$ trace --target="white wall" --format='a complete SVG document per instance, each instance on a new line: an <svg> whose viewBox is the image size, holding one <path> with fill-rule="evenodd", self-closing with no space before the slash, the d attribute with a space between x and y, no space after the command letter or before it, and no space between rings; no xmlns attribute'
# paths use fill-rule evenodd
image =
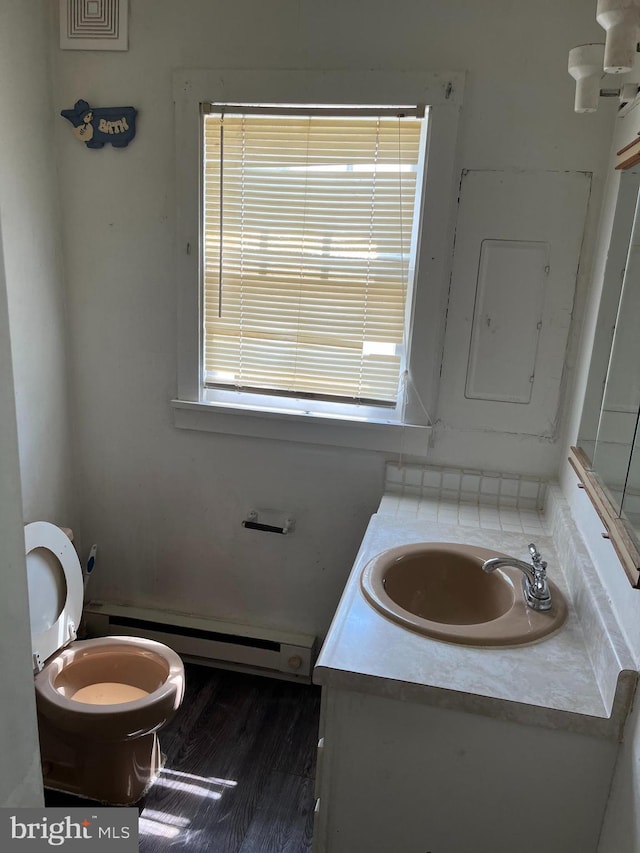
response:
<svg viewBox="0 0 640 853"><path fill-rule="evenodd" d="M580 118L572 112L573 84L566 72L567 52L573 44L595 40L601 32L582 0L528 2L453 0L445 5L434 0L371 1L251 0L130 0L130 51L122 53L53 50L54 110L71 107L81 97L96 106L134 105L139 109L138 135L129 149L90 151L72 137L69 124L55 118L73 351L74 419L78 427L75 455L82 482L82 505L74 525L81 532L84 553L94 540L100 547L92 594L113 600L218 615L317 633L325 631L369 516L376 508L382 489L384 455L174 429L169 401L176 393L176 283L174 276L175 193L171 72L177 68L329 69L468 70L461 129L461 166L472 169L599 170L610 130L606 112ZM551 474L557 467L558 445L552 441L510 434L507 423L503 432L439 430L432 457L435 462ZM277 537L245 531L239 522L251 506L283 508L298 518L293 536Z"/></svg>
<svg viewBox="0 0 640 853"><path fill-rule="evenodd" d="M614 216L619 174L613 171L614 153L640 133L640 107L636 106L625 118L616 119L600 221L594 255L593 275L586 305L576 373L566 430L565 452L577 439L602 290L609 243ZM609 542L602 538L603 527L585 492L577 488L577 478L564 457L560 469L561 485L602 579L640 668L640 591L632 588ZM640 706L637 700L625 731L599 845L598 853L640 853L640 811L638 807L638 794L640 790Z"/></svg>
<svg viewBox="0 0 640 853"><path fill-rule="evenodd" d="M2 594L0 598L0 669L5 687L0 705L0 806L42 805L42 783L37 735L29 627L23 523L39 518L70 524L73 518L71 481L70 424L67 395L63 289L55 165L52 138L50 75L49 70L50 38L44 0L5 0L0 6L0 184L0 533L2 569Z"/></svg>
<svg viewBox="0 0 640 853"><path fill-rule="evenodd" d="M4 272L0 262L0 525L2 593L0 597L0 671L5 686L0 706L0 806L36 806L42 804L42 783L37 735L33 681L31 667L29 625L19 465L8 313Z"/></svg>
<svg viewBox="0 0 640 853"><path fill-rule="evenodd" d="M67 387L66 339L56 166L54 156L49 58L50 36L44 2L13 0L0 4L0 108L5 119L0 124L0 215L10 319L24 514L25 522L42 519L69 526L73 523L71 476L71 425Z"/></svg>

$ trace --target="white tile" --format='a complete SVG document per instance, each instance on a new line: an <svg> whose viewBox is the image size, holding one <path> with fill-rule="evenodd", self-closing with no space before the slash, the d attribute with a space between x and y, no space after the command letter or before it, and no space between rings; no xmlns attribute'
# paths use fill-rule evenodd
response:
<svg viewBox="0 0 640 853"><path fill-rule="evenodd" d="M423 487L421 491L421 497L427 500L438 502L440 498L440 488Z"/></svg>
<svg viewBox="0 0 640 853"><path fill-rule="evenodd" d="M449 500L441 498L438 502L438 507L446 511L449 511L457 513L458 509L459 503L457 499Z"/></svg>
<svg viewBox="0 0 640 853"><path fill-rule="evenodd" d="M479 509L479 513L481 517L492 517L499 521L499 512L496 506L485 504L480 504Z"/></svg>
<svg viewBox="0 0 640 853"><path fill-rule="evenodd" d="M466 526L478 526L480 521L479 511L477 507L462 506L462 504L459 509L458 517L460 523Z"/></svg>
<svg viewBox="0 0 640 853"><path fill-rule="evenodd" d="M424 470L423 479L423 487L431 488L439 490L441 488L442 480L442 472L438 469L427 469Z"/></svg>
<svg viewBox="0 0 640 853"><path fill-rule="evenodd" d="M398 499L398 504L397 513L405 515L417 515L417 512L419 503L415 498L407 496L403 496Z"/></svg>
<svg viewBox="0 0 640 853"><path fill-rule="evenodd" d="M410 498L418 502L422 494L420 486L405 484L402 494L404 498L405 497Z"/></svg>
<svg viewBox="0 0 640 853"><path fill-rule="evenodd" d="M538 494L540 485L538 481L534 481L522 479L520 485L520 497L536 500L538 499Z"/></svg>
<svg viewBox="0 0 640 853"><path fill-rule="evenodd" d="M438 505L432 501L428 501L426 502L421 502L418 509L418 518L425 520L436 521L438 517Z"/></svg>
<svg viewBox="0 0 640 853"><path fill-rule="evenodd" d="M501 496L510 496L515 497L518 495L520 479L504 478L501 479L500 492Z"/></svg>
<svg viewBox="0 0 640 853"><path fill-rule="evenodd" d="M497 512L498 502L498 494L481 494L479 497L479 505L495 509Z"/></svg>
<svg viewBox="0 0 640 853"><path fill-rule="evenodd" d="M439 502L439 514L443 514L454 515L457 517L459 510L459 506L457 501L452 501L444 500Z"/></svg>
<svg viewBox="0 0 640 853"><path fill-rule="evenodd" d="M460 489L461 477L460 473L444 471L442 478L442 486L443 490L459 492Z"/></svg>
<svg viewBox="0 0 640 853"><path fill-rule="evenodd" d="M473 493L475 494L480 492L480 486L481 478L479 475L463 474L461 482L461 488L464 493Z"/></svg>
<svg viewBox="0 0 640 853"><path fill-rule="evenodd" d="M520 510L520 519L524 532L529 531L544 532L545 528L543 523L538 513L533 511Z"/></svg>
<svg viewBox="0 0 640 853"><path fill-rule="evenodd" d="M485 476L482 477L481 484L481 493L489 495L498 495L500 484L500 478L496 476L497 477Z"/></svg>
<svg viewBox="0 0 640 853"><path fill-rule="evenodd" d="M518 501L518 506L521 510L528 511L537 511L540 506L539 500L536 498L531 498L519 496Z"/></svg>
<svg viewBox="0 0 640 853"><path fill-rule="evenodd" d="M521 533L523 532L521 524L516 522L511 523L505 522L501 522L501 529L505 532L517 532Z"/></svg>
<svg viewBox="0 0 640 853"><path fill-rule="evenodd" d="M500 529L500 519L497 511L490 507L480 506L479 519L480 517L480 526L483 528Z"/></svg>
<svg viewBox="0 0 640 853"><path fill-rule="evenodd" d="M480 517L480 529L500 530L502 529L500 523L498 519L494 519L484 518Z"/></svg>
<svg viewBox="0 0 640 853"><path fill-rule="evenodd" d="M422 467L417 467L409 466L405 468L405 484L421 488L422 486L424 470Z"/></svg>
<svg viewBox="0 0 640 853"><path fill-rule="evenodd" d="M441 506L438 511L437 519L439 523L452 524L458 524L458 513L457 508L453 509Z"/></svg>
<svg viewBox="0 0 640 853"><path fill-rule="evenodd" d="M403 494L404 488L403 484L395 483L391 484L385 484L385 494L390 494L399 496Z"/></svg>
<svg viewBox="0 0 640 853"><path fill-rule="evenodd" d="M501 521L507 523L516 523L520 524L520 513L518 509L514 508L504 507L500 507L499 512L499 516Z"/></svg>
<svg viewBox="0 0 640 853"><path fill-rule="evenodd" d="M462 491L460 494L460 502L465 504L477 506L480 500L480 496L478 492L468 492Z"/></svg>
<svg viewBox="0 0 640 853"><path fill-rule="evenodd" d="M396 465L387 462L385 476L386 484L390 485L392 484L399 485L404 482L404 470Z"/></svg>

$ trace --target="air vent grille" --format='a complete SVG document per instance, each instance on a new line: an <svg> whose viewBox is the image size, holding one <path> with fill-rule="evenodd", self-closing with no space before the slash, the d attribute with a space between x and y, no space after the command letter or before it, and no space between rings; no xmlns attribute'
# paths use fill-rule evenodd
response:
<svg viewBox="0 0 640 853"><path fill-rule="evenodd" d="M60 48L65 49L98 50L128 50L127 24L128 20L128 0L60 0Z"/></svg>

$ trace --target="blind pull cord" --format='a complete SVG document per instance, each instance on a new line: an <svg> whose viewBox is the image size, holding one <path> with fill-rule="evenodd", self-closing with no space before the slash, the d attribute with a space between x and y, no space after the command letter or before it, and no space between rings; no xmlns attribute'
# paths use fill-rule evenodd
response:
<svg viewBox="0 0 640 853"><path fill-rule="evenodd" d="M429 413L414 383L409 370L405 369L402 374L401 380L402 392L402 413L401 420L402 428L401 445L398 457L398 467L402 468L404 464L405 436L407 423L406 416L406 411L409 387L411 388L420 407L426 418L427 425L433 426L433 422ZM425 452L424 456L427 457L428 453Z"/></svg>
<svg viewBox="0 0 640 853"><path fill-rule="evenodd" d="M410 371L406 368L403 375L405 384L408 382L408 384L411 388L420 407L426 418L427 423L429 426L433 426L433 422L429 413L425 406L421 397L413 381ZM403 412L403 422L404 420L404 410ZM406 401L406 394L405 399Z"/></svg>
<svg viewBox="0 0 640 853"><path fill-rule="evenodd" d="M223 212L224 214L224 186L223 182L224 176L224 113L220 118L220 157L219 176L220 186L219 203L220 207L219 211L220 229L219 252L219 276L218 299L218 317L222 318L222 301L223 279L223 251L224 229Z"/></svg>

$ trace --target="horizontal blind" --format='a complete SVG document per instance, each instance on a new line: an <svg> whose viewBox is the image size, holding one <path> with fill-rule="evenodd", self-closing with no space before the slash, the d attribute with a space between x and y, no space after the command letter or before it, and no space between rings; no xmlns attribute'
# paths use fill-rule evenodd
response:
<svg viewBox="0 0 640 853"><path fill-rule="evenodd" d="M204 359L205 385L332 399L394 404L397 397L404 332L408 266L413 223L421 125L419 118L300 115L210 115L204 115L203 225Z"/></svg>

